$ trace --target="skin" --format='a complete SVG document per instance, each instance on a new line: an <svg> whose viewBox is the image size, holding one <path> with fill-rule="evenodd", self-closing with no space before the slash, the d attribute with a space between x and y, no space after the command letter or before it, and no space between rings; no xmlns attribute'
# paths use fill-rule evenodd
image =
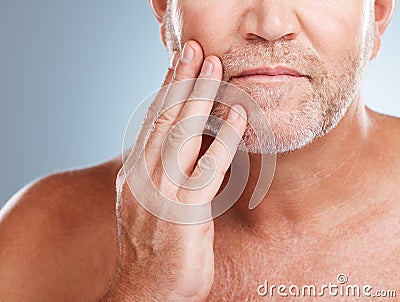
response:
<svg viewBox="0 0 400 302"><path fill-rule="evenodd" d="M241 301L257 299L256 287L267 279L272 284L311 284L320 285L335 281L339 272L349 275L349 284L370 285L377 289L399 289L399 282L399 198L400 162L397 152L400 147L400 121L396 118L376 113L365 106L358 90L336 128L301 148L289 153L278 154L276 172L270 189L264 201L253 211L248 211L247 204L258 177L259 155L252 155L250 177L245 191L234 207L222 216L207 224L187 227L173 225L156 219L134 203L121 170L122 163L118 157L96 167L51 175L24 188L11 199L0 215L0 300L17 301L97 301L106 293L105 301L136 301L144 297L178 301ZM299 2L276 1L267 6L265 1L254 1L247 5L224 1L182 1L182 26L180 43L189 42L196 54L191 63L176 62L168 72L163 85L186 78L198 77L205 57L215 65L210 78L223 79L223 63L220 59L232 43L256 37L272 43L282 38L312 47L330 70L334 70L344 52L357 46L353 40L364 24L360 14L368 1L338 1L318 3L310 0ZM381 39L393 13L394 2L390 0L376 0L375 6L373 42L369 59L375 58L379 52ZM155 0L150 3L161 25L162 41L172 53L176 45L165 34L166 1ZM188 151L198 150L200 156L211 148L211 141L204 139L200 146L193 142ZM159 125L157 135L163 134L177 115L172 115ZM199 197L207 201L221 183L216 181L212 192L203 191ZM147 148L151 152L158 152L160 145L154 136ZM125 235L117 235L115 207L116 200L118 205L117 215ZM146 246L146 238L159 238L157 246ZM196 157L187 163L187 172L196 167ZM218 162L226 169L230 159L226 156ZM244 124L236 122L237 133L243 133ZM212 109L197 103L195 111ZM135 251L128 243L136 241L140 248ZM179 201L190 203L190 194ZM211 26L217 18L221 26ZM186 196L173 191L173 197ZM161 254L153 253L158 248L163 248ZM123 248L120 256L118 250L118 243Z"/></svg>

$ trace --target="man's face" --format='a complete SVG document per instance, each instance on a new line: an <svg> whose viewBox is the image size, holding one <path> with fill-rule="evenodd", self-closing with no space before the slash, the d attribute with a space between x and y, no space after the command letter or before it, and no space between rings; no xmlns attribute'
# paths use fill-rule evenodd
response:
<svg viewBox="0 0 400 302"><path fill-rule="evenodd" d="M243 89L257 102L265 116L274 135L277 153L289 152L302 147L333 129L345 114L349 106L357 97L363 75L370 58L373 45L374 19L373 0L284 0L254 1L232 0L227 1L213 0L171 0L168 5L166 20L166 43L170 52L181 48L184 42L192 39L198 41L203 47L205 56L216 55L221 58L224 72L223 79ZM269 77L236 77L243 72L253 68L286 66L299 72L302 76L287 76L274 81ZM244 140L251 152L265 153L272 152L261 140L261 146L257 144L251 134L245 134ZM262 130L266 125L257 124L256 113L248 112L248 121ZM216 116L223 117L226 113L226 107L217 104L213 110ZM213 129L215 125L209 124L208 128Z"/></svg>

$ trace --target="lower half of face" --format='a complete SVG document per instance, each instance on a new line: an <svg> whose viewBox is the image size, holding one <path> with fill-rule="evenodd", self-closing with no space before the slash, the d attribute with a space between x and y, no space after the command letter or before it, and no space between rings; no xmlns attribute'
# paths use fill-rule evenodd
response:
<svg viewBox="0 0 400 302"><path fill-rule="evenodd" d="M212 112L213 116L222 119L226 117L228 109L226 105L241 104L246 110L248 117L248 128L243 138L244 144L239 148L253 153L286 153L301 148L310 143L315 139L324 135L337 126L358 93L363 75L367 65L373 42L373 25L370 21L365 39L353 38L359 42L354 42L347 47L338 49L337 53L331 51L331 57L321 55L318 51L295 40L270 42L259 39L248 41L233 37L230 46L217 54L205 49L205 53L218 55L221 59L224 70L224 76L223 81L227 83L219 92ZM286 65L301 71L302 76L284 76L280 77L258 76L238 76L241 71L260 65ZM174 32L169 32L170 46L177 45L186 39ZM206 127L213 132L217 132L220 125L217 119L209 119ZM205 44L210 45L211 38L207 34ZM218 45L218 37L213 37L212 42ZM226 44L226 36L220 39ZM199 36L196 40L202 44L202 40ZM229 33L218 33L222 36Z"/></svg>
<svg viewBox="0 0 400 302"><path fill-rule="evenodd" d="M270 79L261 77L234 79L226 83L229 89L221 89L216 98L211 115L219 119L210 118L206 128L216 134L221 126L221 121L226 119L230 105L241 104L246 110L248 118L248 125L243 138L243 144L238 148L252 153L273 154L290 152L303 147L317 138L326 134L337 125L343 117L357 93L359 85L356 72L349 73L349 70L356 70L354 61L349 61L347 66L351 66L340 75L330 76L325 73L319 78L294 77L271 83Z"/></svg>

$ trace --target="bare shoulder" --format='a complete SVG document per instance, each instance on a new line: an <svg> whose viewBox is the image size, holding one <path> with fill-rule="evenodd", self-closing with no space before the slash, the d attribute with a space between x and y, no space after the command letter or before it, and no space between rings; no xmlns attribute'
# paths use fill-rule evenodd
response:
<svg viewBox="0 0 400 302"><path fill-rule="evenodd" d="M371 119L371 125L373 125L374 133L374 139L371 146L371 150L376 150L379 154L379 158L387 160L391 170L393 171L398 170L398 174L400 177L400 118L395 116L388 115L376 112L368 109Z"/></svg>
<svg viewBox="0 0 400 302"><path fill-rule="evenodd" d="M103 294L114 274L118 249L117 244L115 209L115 180L119 167L118 161L114 160L100 165L84 169L64 172L51 175L36 181L19 191L0 212L0 281L0 300L17 301L93 301Z"/></svg>
<svg viewBox="0 0 400 302"><path fill-rule="evenodd" d="M400 117L393 116L373 111L370 109L368 109L368 112L372 118L372 122L373 122L380 133L386 137L392 139L393 143L399 143L400 145Z"/></svg>
<svg viewBox="0 0 400 302"><path fill-rule="evenodd" d="M382 222L381 225L383 230L379 234L379 236L385 238L386 242L385 247L392 251L395 260L393 260L396 264L400 264L400 205L400 188L398 184L400 181L400 117L392 116L374 112L374 122L378 127L377 144L380 148L381 159L384 163L381 167L383 174L382 179L384 179L387 184L387 188L383 185L379 187L384 193L386 197L386 204L380 204L380 211L385 214L382 218Z"/></svg>

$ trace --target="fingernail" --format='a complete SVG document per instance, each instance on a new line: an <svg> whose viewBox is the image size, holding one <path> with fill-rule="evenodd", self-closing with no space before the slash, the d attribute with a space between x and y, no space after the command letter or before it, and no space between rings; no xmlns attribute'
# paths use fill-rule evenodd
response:
<svg viewBox="0 0 400 302"><path fill-rule="evenodd" d="M206 77L211 75L214 69L214 66L209 60L205 60L202 67L200 74L201 77Z"/></svg>
<svg viewBox="0 0 400 302"><path fill-rule="evenodd" d="M183 50L183 55L181 59L182 62L186 63L190 63L193 59L195 54L194 49L188 44L190 43L185 43Z"/></svg>
<svg viewBox="0 0 400 302"><path fill-rule="evenodd" d="M171 61L170 68L173 69L175 68L177 63L178 63L179 58L179 54L178 51L174 51L172 56Z"/></svg>
<svg viewBox="0 0 400 302"><path fill-rule="evenodd" d="M228 114L227 121L229 122L233 122L237 120L241 115L239 112L243 112L243 115L245 119L246 117L245 111L242 106L238 105L233 105L230 109L229 113Z"/></svg>

